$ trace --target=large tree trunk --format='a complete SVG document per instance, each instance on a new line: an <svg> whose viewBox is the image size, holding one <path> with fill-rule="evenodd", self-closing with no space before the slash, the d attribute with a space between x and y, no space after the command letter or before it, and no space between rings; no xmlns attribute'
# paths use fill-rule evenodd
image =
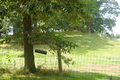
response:
<svg viewBox="0 0 120 80"><path fill-rule="evenodd" d="M30 42L30 40L29 36L30 36L32 31L31 20L30 16L27 14L26 15L23 19L23 26L24 40L24 54L25 62L25 66L24 64L25 69L29 69L29 71L33 73L37 71L36 70L34 60L33 46Z"/></svg>
<svg viewBox="0 0 120 80"><path fill-rule="evenodd" d="M58 59L58 63L59 73L63 72L62 71L62 66L61 57L61 53L59 49L57 52Z"/></svg>

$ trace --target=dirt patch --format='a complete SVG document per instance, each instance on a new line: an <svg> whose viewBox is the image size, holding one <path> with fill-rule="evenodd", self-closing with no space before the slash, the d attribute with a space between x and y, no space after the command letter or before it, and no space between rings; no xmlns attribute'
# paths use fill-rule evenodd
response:
<svg viewBox="0 0 120 80"><path fill-rule="evenodd" d="M120 64L118 64L110 65L112 64L108 65L102 65L96 64L92 64L87 67L81 67L73 68L72 70L78 71L81 72L120 72Z"/></svg>

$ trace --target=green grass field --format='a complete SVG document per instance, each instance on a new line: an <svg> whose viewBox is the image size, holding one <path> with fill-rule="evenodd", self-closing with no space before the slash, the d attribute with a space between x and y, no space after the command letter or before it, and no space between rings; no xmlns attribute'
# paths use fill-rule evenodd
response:
<svg viewBox="0 0 120 80"><path fill-rule="evenodd" d="M23 68L24 64L23 51L23 47L13 43L7 44L0 44L0 80L49 80L47 79L52 80L110 80L110 76L112 75L113 80L120 80L120 56L119 51L120 53L120 41L116 40L107 39L99 36L95 34L87 35L89 34L77 33L57 33L64 37L64 39L68 40L75 43L79 45L79 47L77 47L74 49L72 49L71 54L65 54L66 57L72 58L75 63L74 65L69 65L69 67L65 64L63 62L63 73L59 74L58 75L57 66L57 58L55 54L54 55L49 52L49 47L46 45L36 45L35 44L34 49L38 48L37 49L47 50L48 52L48 54L46 55L42 55L37 53L33 53L35 54L35 63L38 70L38 72L34 74L30 73L31 74L27 74L27 71L24 71Z"/></svg>

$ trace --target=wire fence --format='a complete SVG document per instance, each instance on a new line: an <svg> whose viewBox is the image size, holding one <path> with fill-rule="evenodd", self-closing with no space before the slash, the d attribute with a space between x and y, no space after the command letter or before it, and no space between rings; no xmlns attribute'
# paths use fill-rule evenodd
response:
<svg viewBox="0 0 120 80"><path fill-rule="evenodd" d="M63 70L70 71L74 72L72 73L76 75L76 72L82 73L86 73L85 74L89 72L98 73L104 73L115 76L120 76L120 57L108 56L82 56L68 55L70 56L66 55L66 57L72 58L72 60L76 63L72 65L71 63L69 66L67 65L62 61L62 66ZM57 60L58 61L56 56L51 55L47 55L47 56L36 58L35 59L35 63L37 67L40 66L43 68L48 69L58 70L58 64ZM12 59L8 59L6 60L0 61L0 67L7 67L18 68L23 67L24 63L24 59L22 58L10 58Z"/></svg>
<svg viewBox="0 0 120 80"><path fill-rule="evenodd" d="M62 64L63 69L67 70L65 69L67 69L75 71L86 72L120 72L120 57L104 56L73 56L69 57L72 58L75 63L75 64L72 65L71 63L68 67L63 61ZM52 57L48 56L50 57L40 58L36 58L36 65L42 65L47 68L55 69L55 67L58 68L57 65L58 67L57 57L54 57L50 56Z"/></svg>

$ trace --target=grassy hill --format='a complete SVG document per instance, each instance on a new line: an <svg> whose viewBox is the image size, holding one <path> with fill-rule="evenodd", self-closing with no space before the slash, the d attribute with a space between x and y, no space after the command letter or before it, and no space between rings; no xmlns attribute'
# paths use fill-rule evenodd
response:
<svg viewBox="0 0 120 80"><path fill-rule="evenodd" d="M77 44L78 45L80 45L74 49L73 48L71 52L72 54L81 55L96 55L100 56L98 55L103 56L119 56L120 48L120 41L116 40L113 40L101 37L96 34L89 34L91 35L83 33L67 32L63 32L65 33L55 33L58 34L64 37L64 39L69 40L69 41ZM19 55L23 54L23 47L19 46L21 45L10 43L12 44L0 44L0 55L9 53L10 54L14 56L15 54L15 56L19 56ZM49 48L48 46L44 45L35 45L34 48L36 48L44 50L48 50Z"/></svg>
<svg viewBox="0 0 120 80"><path fill-rule="evenodd" d="M75 48L77 49L72 49L72 51L70 51L74 54L85 55L94 55L109 56L119 56L120 48L120 41L114 40L109 39L98 36L100 35L94 34L92 34L88 35L90 34L76 33L63 33L60 35L64 35L65 39L66 39L79 45L80 46Z"/></svg>

